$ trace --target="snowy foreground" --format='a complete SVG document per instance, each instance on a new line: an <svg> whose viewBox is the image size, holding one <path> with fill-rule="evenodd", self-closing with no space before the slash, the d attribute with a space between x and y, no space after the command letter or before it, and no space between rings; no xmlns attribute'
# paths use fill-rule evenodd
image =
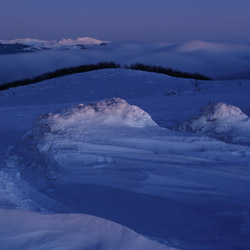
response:
<svg viewBox="0 0 250 250"><path fill-rule="evenodd" d="M250 118L250 80L207 82L173 78L159 74L119 69L114 70L101 70L54 79L32 85L0 92L0 193L0 249L129 249L238 250L250 250Z"/></svg>

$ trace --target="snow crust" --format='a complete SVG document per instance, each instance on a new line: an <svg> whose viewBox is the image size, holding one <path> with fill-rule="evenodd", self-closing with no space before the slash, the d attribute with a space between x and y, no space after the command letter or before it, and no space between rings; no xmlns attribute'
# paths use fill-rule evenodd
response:
<svg viewBox="0 0 250 250"><path fill-rule="evenodd" d="M202 133L222 140L228 142L238 143L243 144L249 144L249 139L248 132L250 132L250 118L239 109L238 107L224 103L217 103L215 104L210 104L202 108L199 115L181 124L176 126L176 130L184 130L190 132L198 133Z"/></svg>

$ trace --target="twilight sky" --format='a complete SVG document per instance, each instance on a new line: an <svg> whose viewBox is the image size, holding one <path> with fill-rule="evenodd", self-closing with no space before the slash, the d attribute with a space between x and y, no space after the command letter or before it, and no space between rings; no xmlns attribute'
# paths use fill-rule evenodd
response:
<svg viewBox="0 0 250 250"><path fill-rule="evenodd" d="M250 0L122 0L45 0L41 1L37 0L1 0L0 13L0 39L10 39L27 37L45 39L76 38L80 36L88 36L106 40L117 41L175 41L199 39L204 40L250 40Z"/></svg>

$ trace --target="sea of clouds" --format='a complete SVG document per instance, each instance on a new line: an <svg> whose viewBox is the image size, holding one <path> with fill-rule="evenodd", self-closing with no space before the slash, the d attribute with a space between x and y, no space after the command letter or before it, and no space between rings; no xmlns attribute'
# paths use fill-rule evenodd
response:
<svg viewBox="0 0 250 250"><path fill-rule="evenodd" d="M12 81L34 76L66 67L102 62L111 61L125 65L136 62L153 65L158 65L192 73L194 72L207 75L214 79L243 79L250 78L250 42L235 43L231 42L223 43L219 43L199 41L189 41L180 43L160 43L156 44L148 43L112 43L102 46L90 46L86 49L58 50L41 51L37 52L6 55L0 55L0 84Z"/></svg>

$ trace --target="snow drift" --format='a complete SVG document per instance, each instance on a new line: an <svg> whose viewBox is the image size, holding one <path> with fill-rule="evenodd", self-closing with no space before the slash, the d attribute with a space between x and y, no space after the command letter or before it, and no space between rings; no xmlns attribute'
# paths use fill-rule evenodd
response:
<svg viewBox="0 0 250 250"><path fill-rule="evenodd" d="M199 115L181 124L176 126L176 130L182 130L190 132L203 134L231 143L245 144L249 144L250 118L241 111L238 107L224 103L218 103L216 104L210 104L202 108Z"/></svg>
<svg viewBox="0 0 250 250"><path fill-rule="evenodd" d="M111 126L118 127L116 126L137 127L137 128L144 127L152 127L157 126L155 122L151 119L150 115L138 107L137 106L129 105L125 100L118 98L105 99L105 100L93 103L87 104L80 104L72 108L64 110L60 113L42 115L38 120L37 127L43 128L45 127L52 132L78 127L80 130L83 129L104 126Z"/></svg>
<svg viewBox="0 0 250 250"><path fill-rule="evenodd" d="M138 107L128 104L125 100L118 98L111 98L98 102L87 104L80 104L71 108L62 111L58 113L52 113L41 115L34 124L32 128L23 138L19 148L19 152L23 159L28 159L28 162L19 162L20 165L24 165L31 169L33 173L44 176L48 179L57 179L57 167L62 168L67 165L68 160L74 161L74 166L85 166L100 164L100 152L95 155L92 151L89 156L82 153L80 147L87 148L86 143L100 141L104 138L116 137L120 135L123 130L149 128L154 128L158 125L151 119L150 115ZM104 157L101 163L105 162L112 163L112 159ZM106 147L103 148L104 152Z"/></svg>

